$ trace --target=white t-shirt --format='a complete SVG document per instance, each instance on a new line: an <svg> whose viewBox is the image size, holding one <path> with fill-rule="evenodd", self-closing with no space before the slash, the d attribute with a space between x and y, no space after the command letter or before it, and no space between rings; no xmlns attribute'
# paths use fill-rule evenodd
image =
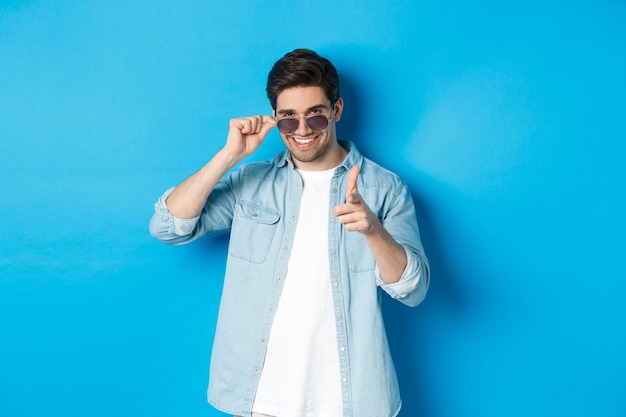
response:
<svg viewBox="0 0 626 417"><path fill-rule="evenodd" d="M329 204L330 182L335 169L325 171L299 171L304 183L299 217L285 283L272 326L264 365L253 408L253 412L283 417L342 417L343 411L339 359L328 255L328 224L331 211Z"/></svg>

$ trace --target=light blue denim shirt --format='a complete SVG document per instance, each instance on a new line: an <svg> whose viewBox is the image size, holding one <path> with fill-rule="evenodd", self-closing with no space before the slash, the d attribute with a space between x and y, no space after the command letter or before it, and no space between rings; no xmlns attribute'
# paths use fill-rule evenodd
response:
<svg viewBox="0 0 626 417"><path fill-rule="evenodd" d="M420 240L414 205L408 187L394 174L362 156L351 142L340 141L349 153L332 177L329 208L329 257L337 336L337 351L339 355L344 417L385 417L398 415L401 404L397 379L388 344L381 311L381 290L406 305L415 306L423 300L429 285L429 267ZM178 219L168 212L165 201L170 189L156 203L149 229L154 237L168 244L185 244L201 237L230 232L230 240L224 285L211 361L208 400L215 407L229 414L250 415L265 356L268 338L283 286L297 223L303 182L293 165L288 152L282 152L272 160L246 164L219 182L209 197L200 215L193 219ZM387 285L381 280L376 263L362 234L347 231L330 211L337 205L345 202L348 170L357 164L360 168L357 186L363 199L385 228L407 252L407 267L398 283Z"/></svg>

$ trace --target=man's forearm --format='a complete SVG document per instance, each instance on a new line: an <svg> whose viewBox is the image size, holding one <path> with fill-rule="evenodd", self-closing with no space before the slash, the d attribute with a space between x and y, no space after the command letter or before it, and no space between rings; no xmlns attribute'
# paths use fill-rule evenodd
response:
<svg viewBox="0 0 626 417"><path fill-rule="evenodd" d="M404 248L399 244L395 240L387 231L379 221L372 223L372 229L369 233L365 234L366 240L378 267L382 280L387 284L392 284L398 282L401 278L407 265L407 257Z"/></svg>
<svg viewBox="0 0 626 417"><path fill-rule="evenodd" d="M183 219L188 219L193 218L200 214L205 204L208 197L218 182L226 173L240 161L240 159L229 154L225 150L220 150L211 160L198 171L189 177L177 186L167 198L166 203L169 212L176 217Z"/></svg>

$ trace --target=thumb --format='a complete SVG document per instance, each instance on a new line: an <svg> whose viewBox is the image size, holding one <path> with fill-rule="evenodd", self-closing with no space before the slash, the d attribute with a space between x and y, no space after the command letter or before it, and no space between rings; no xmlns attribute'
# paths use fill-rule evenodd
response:
<svg viewBox="0 0 626 417"><path fill-rule="evenodd" d="M259 133L259 134L263 139L267 134L267 133L277 125L276 121L273 117L267 116L263 116L263 124Z"/></svg>

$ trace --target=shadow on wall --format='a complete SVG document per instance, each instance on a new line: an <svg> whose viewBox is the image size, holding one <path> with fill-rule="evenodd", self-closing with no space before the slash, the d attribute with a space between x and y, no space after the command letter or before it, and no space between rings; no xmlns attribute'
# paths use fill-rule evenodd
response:
<svg viewBox="0 0 626 417"><path fill-rule="evenodd" d="M388 337L398 376L403 402L401 416L437 417L437 405L431 403L432 399L441 397L434 390L438 386L426 370L435 368L430 361L442 359L432 356L440 349L432 344L437 340L429 336L436 332L445 332L446 318L462 316L470 307L459 286L446 254L430 210L425 202L419 198L414 188L409 185L414 195L422 242L430 263L431 273L430 288L425 300L418 307L410 308L386 296L383 297L383 309Z"/></svg>
<svg viewBox="0 0 626 417"><path fill-rule="evenodd" d="M362 146L358 142L358 140L361 136L360 128L362 125L362 120L358 119L361 112L359 108L360 101L357 90L350 80L344 77L340 74L340 94L344 102L344 108L340 122L337 125L337 138L341 140L347 140L354 141L360 151Z"/></svg>
<svg viewBox="0 0 626 417"><path fill-rule="evenodd" d="M387 296L383 296L383 307L387 332L399 380L403 403L400 416L436 417L438 406L432 403L432 399L441 397L432 391L438 386L427 373L427 369L432 369L432 352L440 351L430 336L434 331L446 331L445 329L437 330L447 320L464 316L472 308L460 287L460 278L456 277L444 243L440 240L444 233L437 229L442 220L436 218L435 202L429 202L421 189L419 182L422 173L413 171L410 167L389 165L388 150L375 149L381 143L371 140L373 135L364 130L363 109L372 107L369 103L365 103L360 94L362 88L385 85L384 80L377 78L384 77L384 72L378 73L374 70L367 73L368 86L358 85L359 78L352 79L349 74L340 74L341 92L345 104L342 119L337 128L339 138L352 140L365 156L399 174L408 185L413 195L423 244L430 263L432 277L429 292L424 302L416 308L409 308ZM387 146L392 146L393 141L401 141L416 127L409 124L398 126L398 131L390 132L390 142L385 142ZM377 160L377 155L387 156L386 161ZM356 70L358 65L351 63L352 70ZM405 158L393 159L400 164ZM447 228L456 222L445 222ZM447 230L445 234L449 234L454 231Z"/></svg>

